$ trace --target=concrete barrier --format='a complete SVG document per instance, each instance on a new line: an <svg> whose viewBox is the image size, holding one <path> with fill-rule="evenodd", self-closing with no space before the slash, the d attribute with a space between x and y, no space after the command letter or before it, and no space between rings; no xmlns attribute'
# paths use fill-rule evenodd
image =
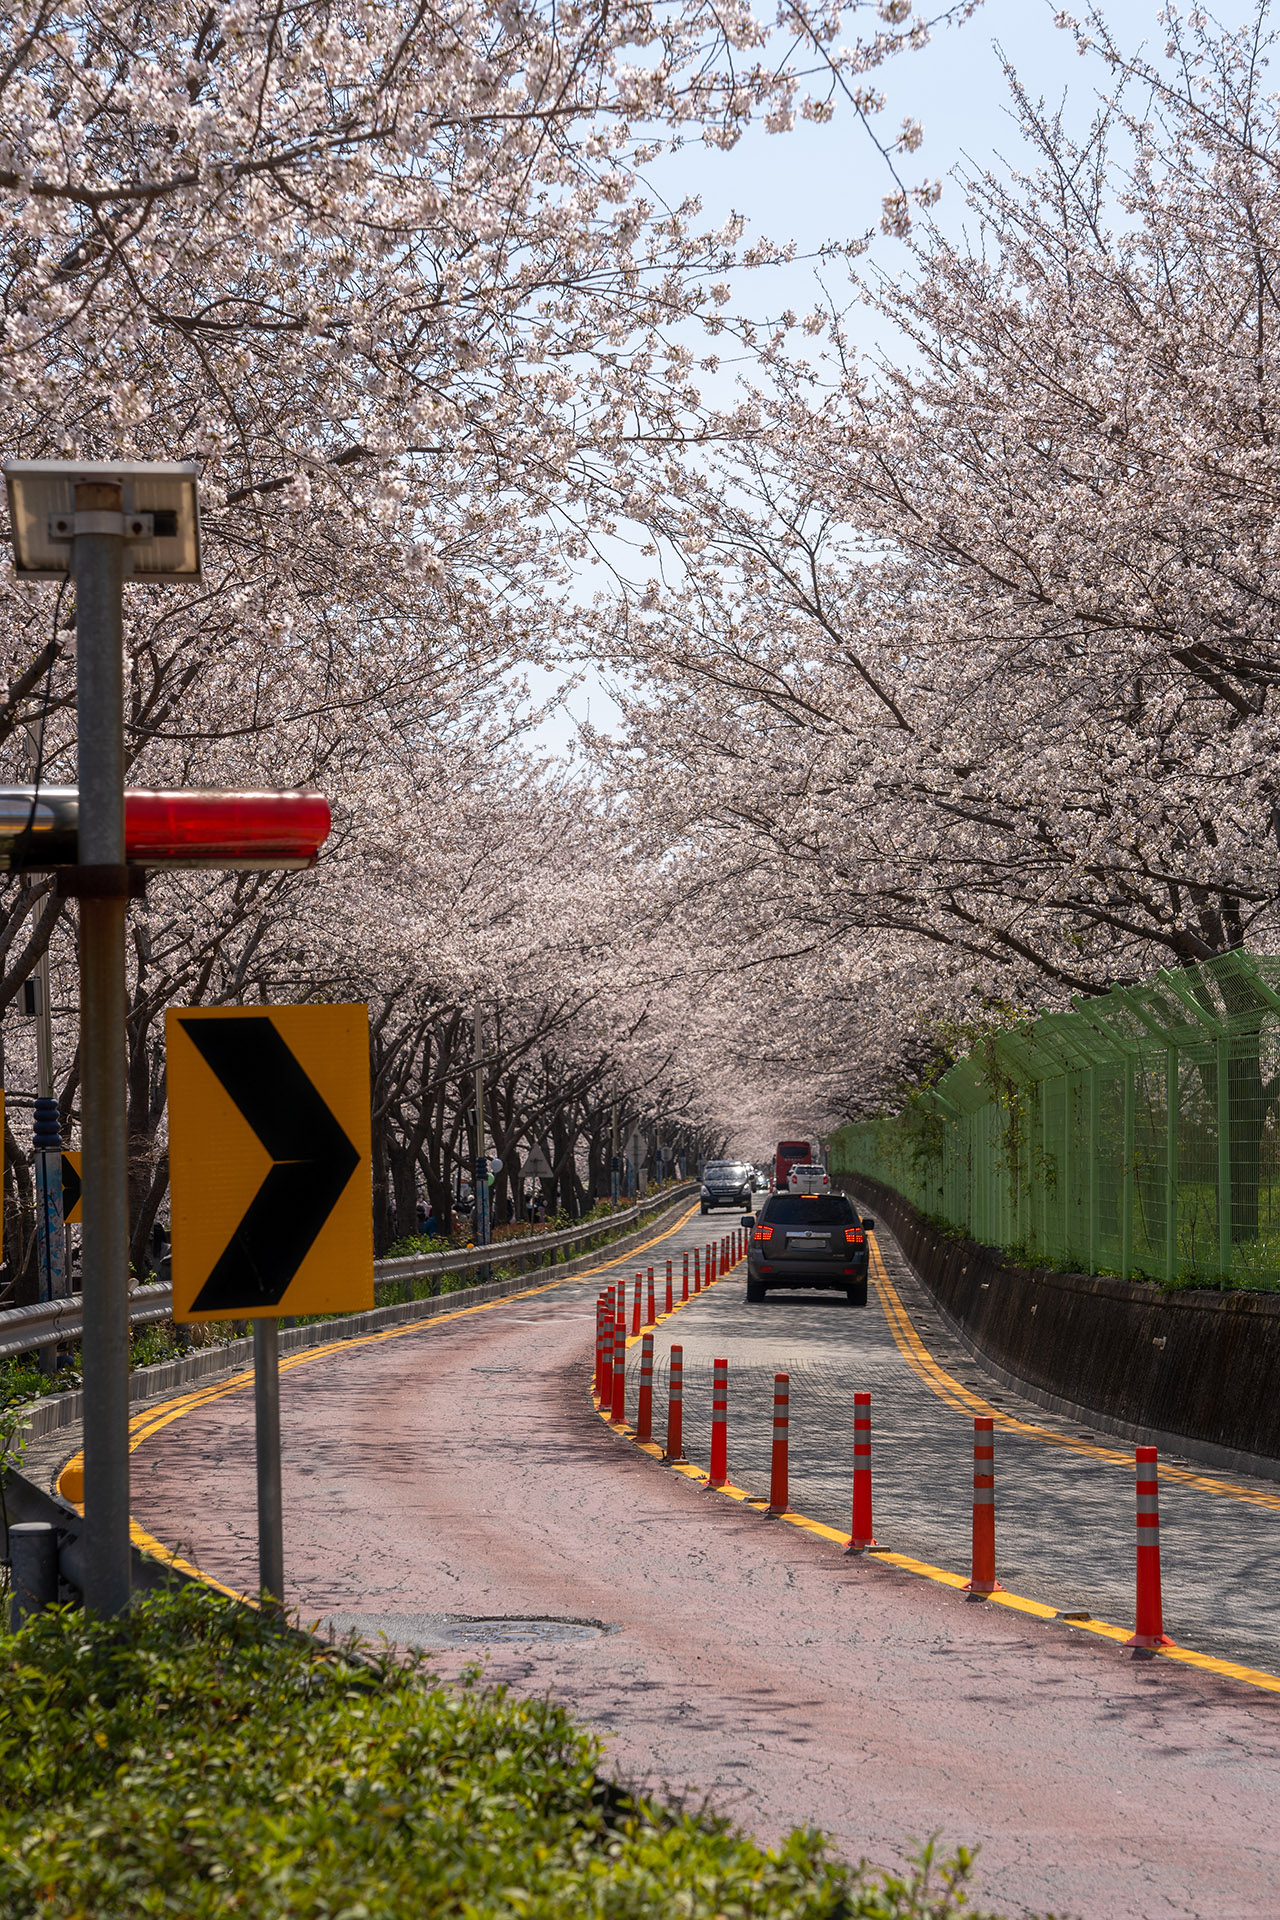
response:
<svg viewBox="0 0 1280 1920"><path fill-rule="evenodd" d="M1119 1279L1020 1267L998 1251L940 1231L894 1191L875 1180L849 1174L837 1182L891 1228L911 1264L958 1336L1007 1384L1054 1410L1133 1440L1153 1441L1164 1451L1191 1453L1209 1465L1280 1480L1280 1295L1200 1290L1166 1293L1158 1287Z"/></svg>

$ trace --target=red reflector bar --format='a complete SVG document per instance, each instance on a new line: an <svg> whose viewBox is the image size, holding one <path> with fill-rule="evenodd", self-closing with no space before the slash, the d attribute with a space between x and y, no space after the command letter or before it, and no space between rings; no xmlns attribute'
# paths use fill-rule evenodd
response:
<svg viewBox="0 0 1280 1920"><path fill-rule="evenodd" d="M207 865L217 867L257 865L270 868L313 865L332 825L328 802L318 793L180 791L128 791L125 795L126 859L137 864L168 866Z"/></svg>
<svg viewBox="0 0 1280 1920"><path fill-rule="evenodd" d="M328 803L319 793L195 790L137 791L124 793L126 862L147 867L237 870L297 868L313 866L332 825ZM41 871L76 865L78 859L78 791L74 788L41 788L38 793L28 788L0 788L0 869Z"/></svg>

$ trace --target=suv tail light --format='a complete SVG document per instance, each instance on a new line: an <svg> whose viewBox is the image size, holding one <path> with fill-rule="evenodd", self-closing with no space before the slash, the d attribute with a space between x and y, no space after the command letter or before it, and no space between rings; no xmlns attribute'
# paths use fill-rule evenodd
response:
<svg viewBox="0 0 1280 1920"><path fill-rule="evenodd" d="M752 1233L752 1240L756 1243L767 1243L772 1239L773 1227L769 1225L756 1226Z"/></svg>
<svg viewBox="0 0 1280 1920"><path fill-rule="evenodd" d="M846 1241L852 1245L859 1246L865 1244L865 1236L862 1228L845 1228Z"/></svg>

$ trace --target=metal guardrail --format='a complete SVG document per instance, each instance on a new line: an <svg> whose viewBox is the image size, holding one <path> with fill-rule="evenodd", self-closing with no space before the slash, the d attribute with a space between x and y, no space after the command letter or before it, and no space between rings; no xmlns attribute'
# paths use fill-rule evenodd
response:
<svg viewBox="0 0 1280 1920"><path fill-rule="evenodd" d="M502 1265L609 1235L676 1201L692 1190L692 1183L682 1183L641 1204L558 1232L500 1241L485 1247L376 1260L374 1264L374 1296L380 1286L446 1273L469 1272L488 1266ZM0 1311L0 1360L81 1339L83 1331L83 1296L78 1294L51 1302ZM133 1329L166 1320L172 1316L172 1288L167 1282L137 1287L130 1292L130 1324Z"/></svg>

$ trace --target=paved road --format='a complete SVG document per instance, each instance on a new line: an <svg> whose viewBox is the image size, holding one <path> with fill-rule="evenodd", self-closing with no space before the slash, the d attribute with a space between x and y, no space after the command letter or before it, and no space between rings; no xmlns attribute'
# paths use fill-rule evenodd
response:
<svg viewBox="0 0 1280 1920"><path fill-rule="evenodd" d="M961 1597L950 1590L858 1558L712 1494L647 1459L604 1427L586 1399L595 1277L300 1366L283 1374L288 1597L306 1614L439 1646L439 1672L453 1675L481 1649L491 1674L532 1693L551 1687L607 1739L614 1764L628 1776L708 1795L766 1839L811 1820L843 1853L888 1860L915 1834L982 1844L985 1896L1011 1914L1050 1910L1087 1919L1274 1915L1279 1909L1280 1699ZM877 1395L880 1535L950 1566L963 1567L963 1428L934 1427L933 1398L887 1335L883 1312L787 1298L747 1311L735 1277L669 1322L695 1363L727 1351L735 1385L768 1384L780 1353L792 1363L799 1451L793 1498L844 1522L848 1457L837 1459L851 1368ZM206 1402L142 1440L135 1458L135 1511L142 1524L233 1586L253 1583L251 1405L243 1391ZM1035 1592L1045 1529L1012 1508L1000 1518L1006 1577ZM764 1453L743 1397L734 1401L730 1464L742 1480ZM518 1615L587 1622L584 1638L543 1640L492 1618ZM1070 1594L1098 1612L1114 1554L1099 1546ZM1039 1446L1026 1463L1053 1475L1064 1450ZM676 1252L705 1236L696 1216L667 1243ZM1002 1482L1014 1494L1013 1440L1000 1437ZM698 1390L688 1396L691 1447L700 1442ZM1052 1526L1071 1502L1057 1489Z"/></svg>
<svg viewBox="0 0 1280 1920"><path fill-rule="evenodd" d="M711 1363L717 1355L730 1358L729 1475L754 1494L768 1494L774 1372L790 1373L791 1504L846 1533L850 1523L853 1395L859 1389L872 1392L876 1536L884 1546L966 1573L970 1551L973 1413L988 1410L1004 1421L996 1440L997 1573L1007 1588L1057 1609L1132 1627L1134 1603L1134 1453L1128 1443L1051 1414L1000 1385L945 1331L941 1317L889 1234L877 1240L887 1276L944 1375L967 1393L968 1404L954 1405L910 1368L874 1292L867 1310L851 1309L841 1296L781 1293L748 1307L736 1279L655 1334L655 1400L665 1408L667 1351L674 1340L683 1346L686 1451L703 1466L709 1458ZM1280 1483L1215 1472L1169 1455L1160 1496L1165 1629L1180 1644L1280 1674Z"/></svg>

